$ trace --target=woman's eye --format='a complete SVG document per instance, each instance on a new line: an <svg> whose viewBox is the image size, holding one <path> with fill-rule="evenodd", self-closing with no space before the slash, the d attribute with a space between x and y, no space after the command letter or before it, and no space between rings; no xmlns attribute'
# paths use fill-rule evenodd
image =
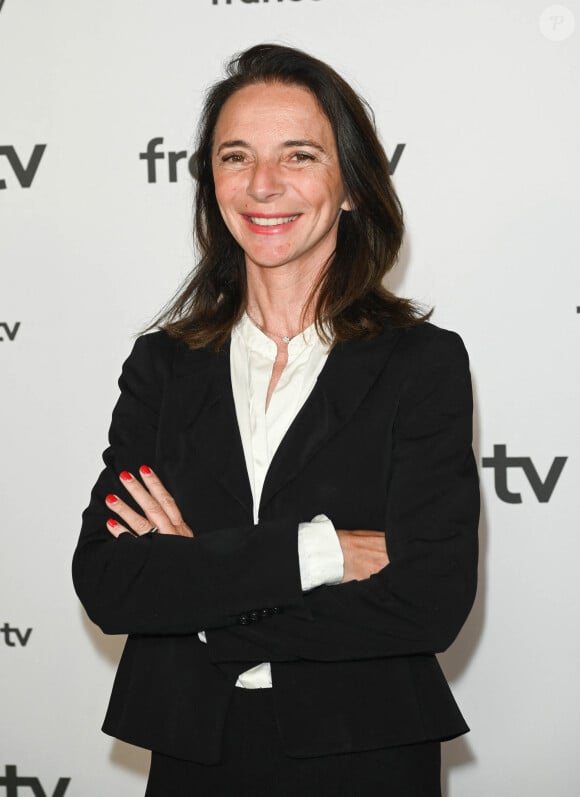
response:
<svg viewBox="0 0 580 797"><path fill-rule="evenodd" d="M292 156L296 161L300 162L311 161L315 160L314 156L308 153L302 152L297 152Z"/></svg>
<svg viewBox="0 0 580 797"><path fill-rule="evenodd" d="M243 162L244 158L243 154L237 153L231 153L222 157L222 162L239 163Z"/></svg>

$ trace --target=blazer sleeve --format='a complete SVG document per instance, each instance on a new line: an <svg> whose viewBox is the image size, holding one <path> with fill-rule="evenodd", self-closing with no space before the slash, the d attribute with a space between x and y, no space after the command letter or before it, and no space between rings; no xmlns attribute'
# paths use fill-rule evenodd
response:
<svg viewBox="0 0 580 797"><path fill-rule="evenodd" d="M207 634L210 654L214 662L309 659L327 661L441 652L455 639L469 612L476 592L479 502L478 477L471 447L472 427L472 391L467 354L459 336L438 329L429 344L418 353L410 347L405 356L414 361L402 389L393 431L392 469L388 488L385 527L390 564L367 580L317 588L304 596L304 609L269 618L266 623L215 630ZM356 501L356 484L351 495Z"/></svg>
<svg viewBox="0 0 580 797"><path fill-rule="evenodd" d="M157 432L165 385L171 371L172 355L177 345L161 332L139 338L124 366L119 382L120 396L113 412L108 447L103 455L105 467L92 491L90 503L84 513L80 536L73 558L73 580L76 591L90 618L107 633L184 634L237 622L240 614L249 607L301 606L303 600L299 572L296 521L281 519L252 526L220 529L191 538L157 534L139 538L124 533L117 540L108 532L105 523L111 515L104 502L106 494L119 491L118 473L125 468L135 473L142 463L156 465Z"/></svg>

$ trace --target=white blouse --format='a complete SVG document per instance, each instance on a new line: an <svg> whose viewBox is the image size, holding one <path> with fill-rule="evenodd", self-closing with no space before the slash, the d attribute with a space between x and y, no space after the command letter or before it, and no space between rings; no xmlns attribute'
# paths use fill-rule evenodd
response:
<svg viewBox="0 0 580 797"><path fill-rule="evenodd" d="M277 344L266 335L245 314L232 331L230 354L231 379L237 420L240 431L253 500L254 523L259 523L258 512L262 490L268 469L278 447L288 429L312 390L328 356L328 348L319 338L313 324L288 342L288 360L272 395L266 412L266 397L277 352ZM298 533L298 552L302 590L306 591L322 585L339 583L343 576L343 555L333 524L325 515L317 515L311 522L299 524ZM244 688L267 688L272 686L270 663L263 662L240 674L236 686ZM203 631L199 637L205 641Z"/></svg>

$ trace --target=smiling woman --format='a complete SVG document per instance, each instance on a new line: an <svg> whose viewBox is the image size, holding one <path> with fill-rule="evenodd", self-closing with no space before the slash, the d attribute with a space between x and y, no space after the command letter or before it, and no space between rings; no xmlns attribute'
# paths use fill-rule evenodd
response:
<svg viewBox="0 0 580 797"><path fill-rule="evenodd" d="M412 302L393 295L383 286L383 279L396 261L403 235L403 213L389 176L389 164L364 101L330 66L295 49L271 45L258 45L230 61L227 78L215 84L208 93L199 128L197 151L198 178L195 215L195 236L202 258L170 308L154 321L191 346L221 347L247 308L246 253L222 214L217 192L222 173L240 169L254 173L259 195L265 192L260 180L278 180L283 172L306 169L305 184L314 170L319 179L323 174L327 189L344 193L337 206L338 222L324 243L329 249L328 257L309 267L310 291L302 307L305 322L313 320L318 333L332 345L381 331L385 312L400 327L410 327L424 319ZM249 224L281 209L285 214L298 208L286 207L278 196L278 205L253 198ZM252 111L236 95L256 97L265 93L276 96L277 114L270 112L264 100ZM236 112L236 124L245 125L220 136L220 126L233 121L232 107ZM272 173L270 133L280 151L276 153L277 173ZM266 142L255 139L260 130ZM335 234L335 250L328 246ZM329 183L329 171L337 184ZM329 324L334 332L325 336Z"/></svg>
<svg viewBox="0 0 580 797"><path fill-rule="evenodd" d="M332 68L302 52L275 45L259 45L232 59L227 76L209 91L200 125L195 229L201 260L170 308L155 321L161 330L140 337L124 366L103 470L86 509L73 568L76 589L92 619L108 633L129 633L103 730L152 751L148 797L200 794L269 797L367 796L438 797L440 742L468 730L433 655L453 642L469 611L476 591L478 481L471 449L471 387L466 353L458 336L430 325L411 302L392 295L381 283L397 256L403 231L402 212L389 178L388 163L364 104Z"/></svg>

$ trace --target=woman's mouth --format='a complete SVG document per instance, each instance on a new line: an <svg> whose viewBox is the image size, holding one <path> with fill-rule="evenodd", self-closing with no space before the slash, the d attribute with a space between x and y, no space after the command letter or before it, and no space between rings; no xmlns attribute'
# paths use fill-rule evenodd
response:
<svg viewBox="0 0 580 797"><path fill-rule="evenodd" d="M259 226L275 226L289 223L297 219L299 215L295 215L291 216L267 217L262 217L248 216L249 220L254 224L256 224Z"/></svg>

